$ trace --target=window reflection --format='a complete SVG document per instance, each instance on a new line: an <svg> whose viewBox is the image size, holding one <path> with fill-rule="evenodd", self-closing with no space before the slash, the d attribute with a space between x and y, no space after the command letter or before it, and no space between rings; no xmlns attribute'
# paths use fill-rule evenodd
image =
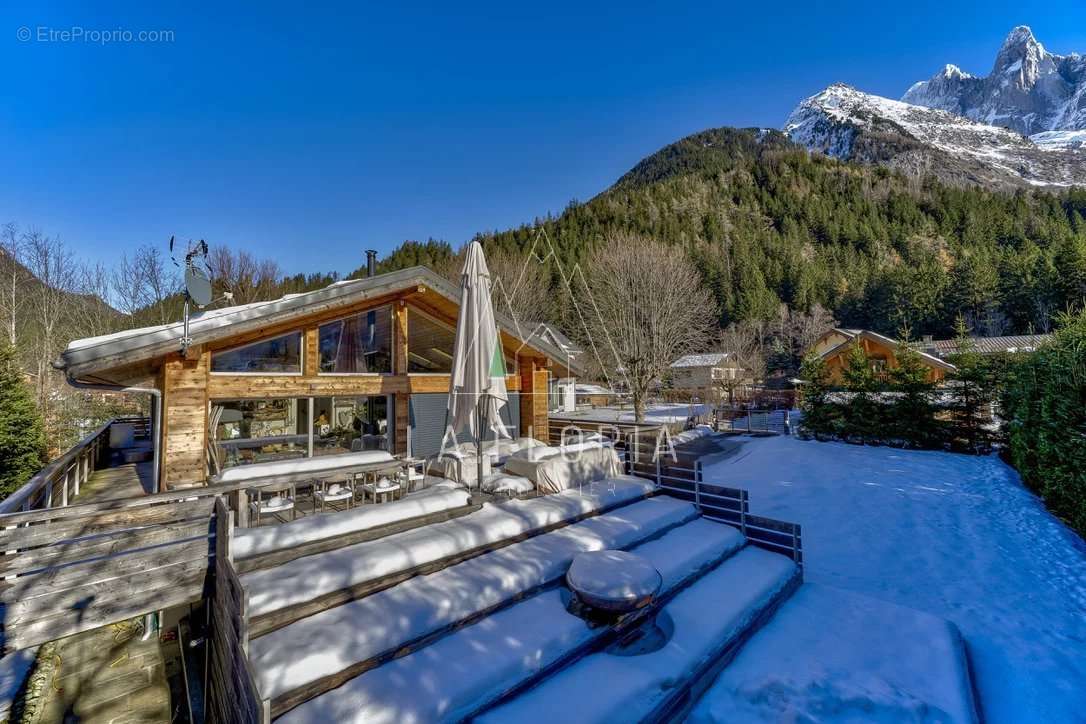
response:
<svg viewBox="0 0 1086 724"><path fill-rule="evenodd" d="M301 359L302 337L301 331L292 333L229 350L212 353L211 371L233 373L282 373L301 374Z"/></svg>
<svg viewBox="0 0 1086 724"><path fill-rule="evenodd" d="M355 374L392 372L391 307L385 306L321 325L319 331L320 371L326 373Z"/></svg>
<svg viewBox="0 0 1086 724"><path fill-rule="evenodd" d="M314 455L338 454L368 450L388 450L391 431L388 397L383 396L332 397L314 398Z"/></svg>

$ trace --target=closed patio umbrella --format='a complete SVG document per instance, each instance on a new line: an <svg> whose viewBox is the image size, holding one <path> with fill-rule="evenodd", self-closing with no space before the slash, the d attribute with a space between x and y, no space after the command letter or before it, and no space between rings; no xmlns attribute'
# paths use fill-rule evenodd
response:
<svg viewBox="0 0 1086 724"><path fill-rule="evenodd" d="M458 321L455 336L447 414L447 423L454 434L458 430L468 429L477 441L478 465L477 483L482 483L482 439L488 428L498 437L509 437L499 413L508 400L505 364L491 301L490 277L481 245L477 242L471 242L461 275L461 295Z"/></svg>

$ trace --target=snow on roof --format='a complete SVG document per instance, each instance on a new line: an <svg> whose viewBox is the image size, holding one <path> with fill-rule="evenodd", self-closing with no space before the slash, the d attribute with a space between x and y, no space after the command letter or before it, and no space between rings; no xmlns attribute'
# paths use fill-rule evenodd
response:
<svg viewBox="0 0 1086 724"><path fill-rule="evenodd" d="M692 354L681 357L670 365L671 368L685 368L710 367L721 364L729 357L729 353L718 353Z"/></svg>
<svg viewBox="0 0 1086 724"><path fill-rule="evenodd" d="M451 301L459 303L459 289L426 267L418 266L365 278L339 281L314 291L286 295L278 299L203 311L191 316L189 332L194 345L261 329L270 325L283 323L317 312L347 307L358 302L423 285ZM174 323L122 331L114 334L72 341L53 365L75 376L150 359L176 351L183 329L182 321ZM557 361L569 364L568 353L543 336L537 335L530 340L531 346ZM494 312L499 327L508 334L519 337L517 324L502 313Z"/></svg>
<svg viewBox="0 0 1086 724"><path fill-rule="evenodd" d="M988 337L973 337L969 338L976 352L980 354L995 354L1007 352L1031 352L1052 339L1052 334L1037 334L1033 335L1019 335ZM930 352L941 357L956 354L960 351L958 339L945 339L943 340L926 340L912 343L917 350Z"/></svg>

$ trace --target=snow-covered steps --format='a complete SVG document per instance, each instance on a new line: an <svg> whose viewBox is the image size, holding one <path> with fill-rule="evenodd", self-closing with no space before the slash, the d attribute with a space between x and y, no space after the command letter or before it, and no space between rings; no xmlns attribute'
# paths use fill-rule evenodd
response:
<svg viewBox="0 0 1086 724"><path fill-rule="evenodd" d="M409 530L476 511L480 507L470 505L470 493L455 486L437 485L409 496L403 499L378 505L364 505L345 511L327 512L302 518L279 525L239 529L235 530L231 548L238 570L243 573L284 563L299 558Z"/></svg>
<svg viewBox="0 0 1086 724"><path fill-rule="evenodd" d="M428 646L383 664L288 712L280 722L422 722L459 720L512 690L584 653L598 640L610 634L610 627L593 628L566 610L567 593L561 588L550 588L442 637ZM735 552L744 542L736 528L697 518L631 549L658 568L663 578L662 595L666 597ZM667 499L657 498L620 511L664 503ZM606 515L559 532L602 521Z"/></svg>
<svg viewBox="0 0 1086 724"><path fill-rule="evenodd" d="M657 616L657 625L671 636L663 646L638 655L633 650L622 653L614 646L586 657L548 677L542 683L476 719L481 722L599 722L667 720L690 694L690 686L722 660L726 660L800 583L800 573L790 558L748 546L678 594Z"/></svg>
<svg viewBox="0 0 1086 724"><path fill-rule="evenodd" d="M275 567L254 571L240 576L249 596L252 636L258 636L304 617L388 587L416 575L428 573L492 550L641 499L654 492L654 484L647 480L631 476L619 476L584 488L527 500L518 500L484 505L482 509L462 517L318 554L296 559Z"/></svg>
<svg viewBox="0 0 1086 724"><path fill-rule="evenodd" d="M688 721L704 724L719 722L759 722L773 720L834 722L877 722L932 721L967 724L978 721L969 670L961 637L954 624L931 615L844 590L811 583L802 585L766 626L756 633L692 708Z"/></svg>
<svg viewBox="0 0 1086 724"><path fill-rule="evenodd" d="M251 641L250 656L262 696L273 699L273 711L279 712L380 664L407 646L420 647L433 638L535 592L564 575L574 555L580 551L628 547L680 526L699 524L683 537L683 546L692 552L708 548L729 552L742 544L742 536L732 528L696 519L697 513L692 504L665 497L654 497L502 548L425 576L416 577L392 587L301 620ZM711 537L702 526L711 526Z"/></svg>

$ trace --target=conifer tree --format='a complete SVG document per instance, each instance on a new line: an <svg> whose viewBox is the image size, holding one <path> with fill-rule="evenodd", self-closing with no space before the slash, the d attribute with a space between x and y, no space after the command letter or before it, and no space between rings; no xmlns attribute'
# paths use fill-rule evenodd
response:
<svg viewBox="0 0 1086 724"><path fill-rule="evenodd" d="M930 379L928 367L924 365L919 354L910 343L910 330L906 327L901 332L895 353L897 364L889 373L889 379L896 396L891 408L889 432L902 442L911 446L927 448L935 445L938 440L938 425L935 406L932 399L934 384Z"/></svg>
<svg viewBox="0 0 1086 724"><path fill-rule="evenodd" d="M0 346L0 496L6 496L21 486L42 467L45 461L45 438L42 418L24 381L11 345L4 341Z"/></svg>
<svg viewBox="0 0 1086 724"><path fill-rule="evenodd" d="M957 352L950 359L957 369L951 377L948 387L950 394L949 408L956 438L969 451L978 452L987 448L991 436L985 426L991 420L991 404L995 396L994 386L985 360L977 351L963 318L959 316L955 326Z"/></svg>

